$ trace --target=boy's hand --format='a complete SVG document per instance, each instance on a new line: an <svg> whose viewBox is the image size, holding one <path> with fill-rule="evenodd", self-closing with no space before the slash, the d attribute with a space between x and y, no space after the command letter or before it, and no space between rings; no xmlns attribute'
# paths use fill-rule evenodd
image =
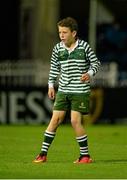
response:
<svg viewBox="0 0 127 180"><path fill-rule="evenodd" d="M85 82L86 81L90 81L90 75L88 73L82 74L81 78L80 79L80 80Z"/></svg>
<svg viewBox="0 0 127 180"><path fill-rule="evenodd" d="M54 86L53 88L49 88L48 90L48 94L49 98L53 100L55 97L55 91Z"/></svg>

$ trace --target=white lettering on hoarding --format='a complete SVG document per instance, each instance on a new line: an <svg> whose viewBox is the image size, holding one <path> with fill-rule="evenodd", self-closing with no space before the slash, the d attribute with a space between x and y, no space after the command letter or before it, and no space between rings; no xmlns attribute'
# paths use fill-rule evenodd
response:
<svg viewBox="0 0 127 180"><path fill-rule="evenodd" d="M47 100L49 98L42 93L44 92L38 91L32 91L28 92L22 91L9 91L5 92L1 91L0 94L0 123L3 124L8 123L6 122L13 124L21 124L25 123L32 124L46 123L49 121L49 117L48 116L49 115L51 110L52 102L49 101L47 104ZM48 113L48 115L47 116L47 111Z"/></svg>

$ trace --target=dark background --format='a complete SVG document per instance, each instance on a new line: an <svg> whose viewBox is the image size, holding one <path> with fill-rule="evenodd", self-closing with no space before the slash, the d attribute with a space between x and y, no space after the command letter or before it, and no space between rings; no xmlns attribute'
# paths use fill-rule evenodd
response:
<svg viewBox="0 0 127 180"><path fill-rule="evenodd" d="M18 59L19 57L19 32L20 14L20 1L18 0L4 0L0 1L0 60L11 59Z"/></svg>

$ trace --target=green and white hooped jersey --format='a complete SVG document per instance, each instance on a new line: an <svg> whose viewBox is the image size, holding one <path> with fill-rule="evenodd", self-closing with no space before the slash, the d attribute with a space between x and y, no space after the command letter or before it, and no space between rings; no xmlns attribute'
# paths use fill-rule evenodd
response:
<svg viewBox="0 0 127 180"><path fill-rule="evenodd" d="M88 43L83 40L77 40L77 45L73 51L69 53L69 52L65 46L62 42L59 43L54 46L51 58L51 65L50 70L48 83L51 84L55 84L56 81L59 74L59 84L58 91L64 92L67 93L80 93L89 92L90 90L90 82L85 82L85 83L80 81L81 75L86 72L92 72L93 77L98 71L100 66L100 61L99 61L94 53Z"/></svg>

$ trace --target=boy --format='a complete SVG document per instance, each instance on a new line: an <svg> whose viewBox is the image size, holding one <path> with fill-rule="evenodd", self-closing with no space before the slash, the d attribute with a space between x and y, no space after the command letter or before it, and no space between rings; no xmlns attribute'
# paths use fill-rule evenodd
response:
<svg viewBox="0 0 127 180"><path fill-rule="evenodd" d="M59 35L61 41L57 44L54 47L51 58L51 65L48 84L49 88L48 91L48 95L50 99L56 99L54 104L52 117L50 122L44 134L44 142L43 140L41 151L34 161L36 163L42 163L47 161L47 153L50 146L55 136L58 125L63 121L67 110L70 108L71 110L70 115L71 113L71 123L76 135L76 139L79 145L80 151L80 155L78 159L73 163L91 163L92 161L88 151L88 146L87 137L86 133L82 124L82 116L89 113L90 88L90 78L95 75L98 71L100 66L100 62L90 47L88 43L83 40L80 40L77 35L78 29L78 25L75 19L71 18L72 17L68 17L62 20L57 23ZM57 95L55 92L54 85L57 79L58 75L60 75L59 80L59 85Z"/></svg>

